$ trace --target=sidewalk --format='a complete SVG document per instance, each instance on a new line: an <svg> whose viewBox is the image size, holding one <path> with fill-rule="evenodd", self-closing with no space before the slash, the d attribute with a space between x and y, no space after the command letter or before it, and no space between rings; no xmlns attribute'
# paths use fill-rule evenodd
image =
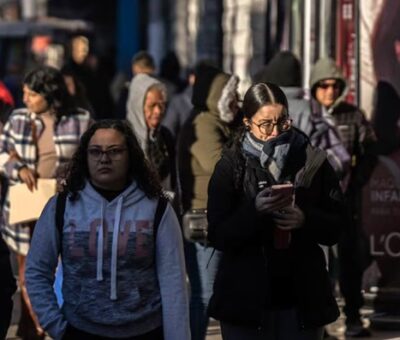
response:
<svg viewBox="0 0 400 340"><path fill-rule="evenodd" d="M21 339L17 336L16 338L17 322L19 316L20 306L20 299L18 291L14 296L14 307L13 314L12 323L9 329L6 339ZM363 340L400 340L400 331L384 331L371 329L372 336L367 338L356 338ZM344 336L345 328L344 321L344 317L342 314L341 317L334 323L327 326L327 330L330 335L336 337L337 340L344 340L347 338ZM208 330L207 336L206 340L220 340L222 339L218 322L214 320L211 320ZM373 311L371 307L366 306L362 309L362 313L365 318L366 323L368 323L368 316L372 314ZM366 296L366 301L369 306L371 302L370 299ZM340 307L343 307L343 302L339 301ZM51 339L50 337L45 339Z"/></svg>

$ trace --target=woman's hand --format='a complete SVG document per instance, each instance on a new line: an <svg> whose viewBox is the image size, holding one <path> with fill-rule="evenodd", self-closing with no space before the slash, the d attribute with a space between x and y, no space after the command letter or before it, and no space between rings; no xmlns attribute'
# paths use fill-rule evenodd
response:
<svg viewBox="0 0 400 340"><path fill-rule="evenodd" d="M273 220L276 226L277 227L283 230L291 230L300 228L303 224L305 219L304 214L300 208L296 205L294 206L287 206L274 212L273 213Z"/></svg>
<svg viewBox="0 0 400 340"><path fill-rule="evenodd" d="M37 176L36 172L29 168L25 166L19 170L18 175L21 181L26 184L29 190L32 191L35 189L37 189Z"/></svg>
<svg viewBox="0 0 400 340"><path fill-rule="evenodd" d="M284 208L292 204L293 198L294 197L280 194L278 194L271 196L270 197L271 189L272 188L268 187L258 193L255 199L255 206L258 213L263 214L268 214Z"/></svg>

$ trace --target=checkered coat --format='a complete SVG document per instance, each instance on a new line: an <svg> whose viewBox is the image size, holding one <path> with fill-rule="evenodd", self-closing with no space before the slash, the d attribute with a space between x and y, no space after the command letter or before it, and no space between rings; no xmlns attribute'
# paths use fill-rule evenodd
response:
<svg viewBox="0 0 400 340"><path fill-rule="evenodd" d="M18 109L13 112L5 125L0 138L0 171L8 180L10 186L20 182L18 175L18 170L25 166L35 171L38 161L38 149L35 141L42 133L44 125L39 115L30 112L26 109ZM89 113L83 109L78 109L74 115L63 116L55 127L53 136L56 152L58 159L56 164L57 168L66 164L71 158L79 143L79 139L89 126L91 121ZM3 237L11 249L21 254L26 255L29 249L30 233L29 228L19 224L10 225L8 222L9 208L8 194L7 193L2 211L2 217L1 229ZM36 132L36 138L33 136ZM14 154L18 156L11 156Z"/></svg>

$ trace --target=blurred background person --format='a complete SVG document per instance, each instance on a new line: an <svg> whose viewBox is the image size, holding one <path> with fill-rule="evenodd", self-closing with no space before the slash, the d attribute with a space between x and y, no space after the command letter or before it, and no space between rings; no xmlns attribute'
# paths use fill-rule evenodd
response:
<svg viewBox="0 0 400 340"><path fill-rule="evenodd" d="M87 97L93 108L94 115L97 119L106 118L110 118L112 115L112 102L109 90L109 84L110 80L105 67L91 49L90 40L84 36L80 35L72 38L70 42L70 56L66 61L65 66L84 87L86 92Z"/></svg>
<svg viewBox="0 0 400 340"><path fill-rule="evenodd" d="M23 98L26 108L14 111L5 125L0 138L0 169L11 185L24 182L30 190L35 190L37 178L57 178L61 180L63 176L63 170L78 145L80 137L90 124L90 114L86 111L75 107L66 87L63 77L59 71L50 67L43 66L32 71L25 76L23 83ZM6 197L3 213L2 235L8 245L17 254L19 285L21 289L21 316L18 329L18 335L24 338L43 338L44 334L31 307L25 284L25 261L35 222L9 225L9 207L8 197Z"/></svg>
<svg viewBox="0 0 400 340"><path fill-rule="evenodd" d="M127 115L126 109L129 93L129 88L130 82L124 74L120 72L115 78L112 85L111 90L116 103L116 118L121 119L126 119ZM143 50L138 52L134 55L132 59L131 66L132 80L137 74L141 74L143 73L154 77L156 70L155 63L153 57L146 51Z"/></svg>
<svg viewBox="0 0 400 340"><path fill-rule="evenodd" d="M60 70L64 78L65 84L66 82L67 89L74 102L74 106L81 108L89 112L94 119L94 111L92 106L87 97L86 90L82 83L80 81L75 75L73 70L69 66L65 66Z"/></svg>
<svg viewBox="0 0 400 340"><path fill-rule="evenodd" d="M167 128L160 124L165 113L167 100L167 94L165 85L156 79L146 74L138 74L132 79L129 90L129 95L127 105L127 120L131 122L133 129L146 156L158 174L164 189L171 192L175 192L176 180L175 149L175 143L172 135Z"/></svg>
<svg viewBox="0 0 400 340"><path fill-rule="evenodd" d="M155 75L156 69L155 63L153 58L149 52L143 50L138 52L133 56L132 61L132 72L133 76L144 73L152 76Z"/></svg>
<svg viewBox="0 0 400 340"><path fill-rule="evenodd" d="M329 59L320 59L314 66L311 73L310 82L312 101L312 117L313 131L311 131L311 139L313 144L327 151L329 159L339 178L348 203L349 212L352 218L346 226L338 246L339 264L339 279L340 289L345 301L344 312L346 316L346 336L369 336L369 330L364 328L360 314L360 309L364 303L362 292L362 274L371 262L368 242L364 234L360 219L362 186L367 182L375 163L375 155L376 139L374 131L361 110L357 107L345 101L346 87L346 81L333 60Z"/></svg>
<svg viewBox="0 0 400 340"><path fill-rule="evenodd" d="M190 68L187 72L188 74L187 78L188 84L182 93L175 94L170 100L168 105L164 119L162 121L162 125L169 129L176 141L180 131L186 121L189 117L192 111L193 107L192 100L193 90L193 86L195 82L195 68Z"/></svg>
<svg viewBox="0 0 400 340"><path fill-rule="evenodd" d="M166 85L167 89L168 98L170 98L174 95L181 92L185 87L185 83L181 77L181 68L180 63L174 51L168 51L162 59L160 65L159 79Z"/></svg>
<svg viewBox="0 0 400 340"><path fill-rule="evenodd" d="M232 132L231 125L238 113L237 89L239 80L236 76L224 73L219 69L207 64L201 64L196 69L192 101L194 108L192 114L181 130L178 145L178 162L181 203L181 214L185 214L194 211L205 211L207 204L207 188L211 175L225 145L230 139ZM191 332L193 340L205 340L208 323L207 307L211 295L216 271L219 263L219 253L208 245L204 235L200 240L186 240L185 251L187 269L191 289L190 312Z"/></svg>

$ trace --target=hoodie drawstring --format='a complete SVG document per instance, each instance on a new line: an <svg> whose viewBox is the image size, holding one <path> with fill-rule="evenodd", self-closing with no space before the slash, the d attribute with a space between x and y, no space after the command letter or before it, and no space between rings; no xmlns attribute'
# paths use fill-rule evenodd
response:
<svg viewBox="0 0 400 340"><path fill-rule="evenodd" d="M103 266L103 260L104 240L104 202L102 202L101 205L101 222L100 227L98 231L97 248L97 274L96 278L98 282L103 280L103 274L102 270Z"/></svg>
<svg viewBox="0 0 400 340"><path fill-rule="evenodd" d="M114 225L113 232L112 246L111 261L111 289L110 300L117 300L117 266L118 246L119 232L121 216L123 200L123 195L118 200L116 212Z"/></svg>

